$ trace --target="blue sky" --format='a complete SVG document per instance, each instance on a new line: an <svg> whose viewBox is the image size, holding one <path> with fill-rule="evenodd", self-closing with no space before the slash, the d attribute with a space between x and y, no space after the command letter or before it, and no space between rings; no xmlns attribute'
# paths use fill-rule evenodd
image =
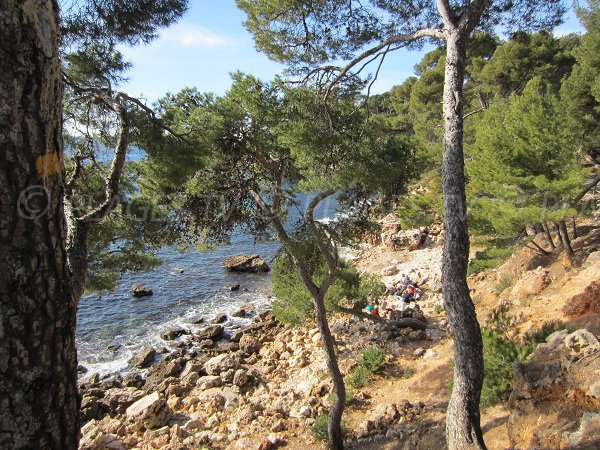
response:
<svg viewBox="0 0 600 450"><path fill-rule="evenodd" d="M122 49L127 59L134 64L128 75L129 81L123 88L129 93L147 99L150 103L168 92L174 93L185 87L196 87L202 92L213 92L219 95L224 94L230 85L230 73L239 70L255 75L264 80L271 80L277 72L282 72L283 66L272 61L255 50L252 37L242 25L246 15L235 6L235 0L223 0L208 2L197 0L190 0L190 9L177 24L161 32L160 38L149 45ZM413 67L422 57L423 52L410 52L400 50L388 56L372 89L372 93L383 93L413 74ZM555 35L562 35L572 32L580 32L581 28L573 14L570 14L565 23L555 31Z"/></svg>

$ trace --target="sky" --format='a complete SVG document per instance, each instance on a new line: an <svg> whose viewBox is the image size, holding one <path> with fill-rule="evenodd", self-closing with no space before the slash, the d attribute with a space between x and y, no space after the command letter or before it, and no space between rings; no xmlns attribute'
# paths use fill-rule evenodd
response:
<svg viewBox="0 0 600 450"><path fill-rule="evenodd" d="M209 2L201 0L190 0L190 10L174 25L161 31L159 38L147 46L125 47L120 50L133 65L127 76L129 80L123 88L130 94L146 99L149 104L169 92L175 93L185 87L195 87L202 92L212 92L220 96L227 91L231 83L230 73L240 70L268 81L283 70L283 66L270 60L264 55L255 50L252 35L242 26L246 15L235 6L235 0L222 0ZM371 93L382 93L414 74L413 66L420 61L425 50L421 52L400 50L389 55L382 66L377 80L371 89ZM572 11L564 24L554 31L556 36L583 31Z"/></svg>

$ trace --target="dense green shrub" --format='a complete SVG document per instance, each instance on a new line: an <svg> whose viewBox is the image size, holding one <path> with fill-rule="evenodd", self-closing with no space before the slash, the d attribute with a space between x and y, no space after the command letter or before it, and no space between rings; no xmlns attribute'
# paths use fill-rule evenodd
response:
<svg viewBox="0 0 600 450"><path fill-rule="evenodd" d="M315 438L320 441L326 441L328 438L328 415L325 414L317 417L314 424L313 423L312 431Z"/></svg>
<svg viewBox="0 0 600 450"><path fill-rule="evenodd" d="M346 379L347 383L355 389L359 389L366 386L370 380L371 371L365 367L359 365L350 372Z"/></svg>
<svg viewBox="0 0 600 450"><path fill-rule="evenodd" d="M377 348L372 347L367 349L363 350L361 359L358 363L358 365L364 367L371 372L377 372L381 367L384 361L385 357L385 352Z"/></svg>

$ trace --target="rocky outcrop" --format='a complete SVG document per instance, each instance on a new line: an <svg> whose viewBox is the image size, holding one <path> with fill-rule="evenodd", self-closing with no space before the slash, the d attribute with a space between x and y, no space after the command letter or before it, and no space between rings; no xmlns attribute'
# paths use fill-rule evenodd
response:
<svg viewBox="0 0 600 450"><path fill-rule="evenodd" d="M572 333L564 330L554 333L532 353L525 364L517 364L514 369L513 390L509 402L510 411L509 430L512 442L519 448L593 448L600 443L599 435L589 432L598 429L598 418L600 411L600 383L597 378L600 371L600 342L595 335L583 328ZM554 411L561 411L560 417L555 416Z"/></svg>
<svg viewBox="0 0 600 450"><path fill-rule="evenodd" d="M257 255L252 255L248 256L244 255L238 255L226 258L223 264L226 270L232 272L246 272L255 273L268 272L270 269L268 264Z"/></svg>
<svg viewBox="0 0 600 450"><path fill-rule="evenodd" d="M140 284L136 284L138 283L132 285L131 290L133 296L136 297L141 297L153 295L153 291L150 289L146 288Z"/></svg>
<svg viewBox="0 0 600 450"><path fill-rule="evenodd" d="M568 317L578 317L590 313L600 313L600 279L591 281L581 292L574 295L568 300L567 300L563 309L564 314Z"/></svg>

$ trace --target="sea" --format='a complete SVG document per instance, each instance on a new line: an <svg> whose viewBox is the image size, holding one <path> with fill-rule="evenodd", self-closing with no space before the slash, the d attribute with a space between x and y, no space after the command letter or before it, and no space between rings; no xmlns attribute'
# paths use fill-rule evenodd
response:
<svg viewBox="0 0 600 450"><path fill-rule="evenodd" d="M148 346L160 349L172 350L184 336L174 341L166 341L161 338L161 333L174 328L184 328L193 333L206 325L192 323L201 317L208 322L218 314L228 314L227 322L223 324L228 332L247 324L252 319L234 318L229 315L248 303L253 304L258 311L268 309L272 300L271 273L252 274L227 272L222 265L226 257L241 254L250 255L257 254L270 265L281 244L275 239L256 242L249 236L234 234L230 244L206 251L179 252L173 248L162 248L158 255L163 264L147 272L126 272L119 277L115 291L86 294L80 299L77 315L76 340L80 367L85 367L80 376L97 373L101 376L126 372L132 369L128 361L141 347ZM324 202L315 212L315 219L326 221L339 212L337 202ZM137 298L132 296L131 287L135 282L153 291L153 295ZM233 291L229 287L238 283L241 289ZM290 225L298 214L291 213Z"/></svg>

